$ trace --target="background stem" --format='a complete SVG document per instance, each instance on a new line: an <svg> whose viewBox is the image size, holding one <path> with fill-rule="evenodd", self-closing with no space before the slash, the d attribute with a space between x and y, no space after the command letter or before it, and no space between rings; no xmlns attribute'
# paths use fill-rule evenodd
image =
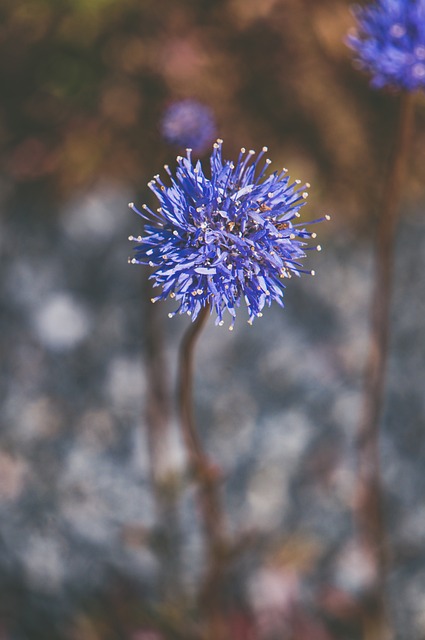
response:
<svg viewBox="0 0 425 640"><path fill-rule="evenodd" d="M162 313L158 313L158 305L152 304L151 299L155 294L149 276L151 271L145 270L143 274L143 294L142 298L145 342L146 392L146 411L145 418L147 429L147 442L149 453L151 480L158 522L159 542L163 561L160 573L161 591L165 599L172 600L181 590L180 578L181 574L180 558L176 550L180 541L181 531L178 515L177 499L178 481L170 463L170 398L162 320Z"/></svg>
<svg viewBox="0 0 425 640"><path fill-rule="evenodd" d="M383 401L390 329L390 314L396 229L403 182L405 174L413 119L413 95L406 92L401 95L400 108L393 147L384 187L384 192L377 222L376 267L373 289L370 343L365 373L365 386L363 408L358 434L358 481L356 501L356 513L360 536L377 563L377 586L372 605L376 640L390 637L384 596L386 572L388 562L382 508L379 466L379 425ZM380 624L376 625L377 618L381 620Z"/></svg>
<svg viewBox="0 0 425 640"><path fill-rule="evenodd" d="M144 274L142 285L143 289L143 312L145 328L145 359L147 375L147 387L146 420L148 428L148 445L150 454L152 478L155 486L161 485L168 463L168 452L167 442L169 426L169 388L165 358L165 352L161 318L156 305L152 304L151 299L154 295L148 272Z"/></svg>

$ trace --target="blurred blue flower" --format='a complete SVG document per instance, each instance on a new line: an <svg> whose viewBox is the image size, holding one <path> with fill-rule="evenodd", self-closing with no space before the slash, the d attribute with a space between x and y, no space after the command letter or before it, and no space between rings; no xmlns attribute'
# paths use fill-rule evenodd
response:
<svg viewBox="0 0 425 640"><path fill-rule="evenodd" d="M358 65L363 69L369 72L372 76L371 85L377 88L389 86L410 91L425 87L425 0L379 0L365 7L355 6L353 10L358 23L358 27L355 33L348 36L348 45L356 51Z"/></svg>
<svg viewBox="0 0 425 640"><path fill-rule="evenodd" d="M161 122L161 129L163 137L166 141L183 149L189 147L196 152L200 152L204 151L206 147L210 145L216 134L215 120L211 109L197 101L190 99L186 99L172 104L166 109Z"/></svg>
<svg viewBox="0 0 425 640"><path fill-rule="evenodd" d="M306 200L308 184L301 186L299 179L291 183L286 168L267 176L266 171L271 163L269 159L259 164L267 151L265 146L255 159L255 151L242 149L236 163L222 160L222 139L214 143L210 163L210 177L206 177L200 162L193 163L190 148L185 157L178 157L175 177L165 165L172 186L165 185L158 175L148 184L161 205L155 212L144 204L140 213L132 202L129 206L147 221L143 236L128 238L135 243L135 256L130 263L149 265L154 268L152 278L163 290L152 302L174 297L180 306L170 316L187 312L194 320L205 305L210 304L217 314L216 324L223 324L223 312L227 309L232 318L231 329L242 299L246 302L250 323L261 314L263 307L275 301L282 306L284 280L304 272L314 275L314 271L303 271L300 260L305 257L305 240L316 237L315 233L308 232L303 224L293 221L300 216L299 210ZM319 222L330 217L326 216L312 222ZM320 250L320 245L308 248Z"/></svg>

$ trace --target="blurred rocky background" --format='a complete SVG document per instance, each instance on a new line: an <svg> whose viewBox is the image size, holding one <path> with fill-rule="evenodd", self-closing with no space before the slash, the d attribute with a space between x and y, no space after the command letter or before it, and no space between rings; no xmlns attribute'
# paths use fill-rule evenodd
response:
<svg viewBox="0 0 425 640"><path fill-rule="evenodd" d="M197 352L196 404L202 437L222 476L229 527L240 544L229 562L224 618L234 640L325 640L366 638L365 612L375 564L357 540L353 503L356 481L356 440L367 339L375 211L395 120L397 96L370 91L367 79L355 70L343 38L353 22L346 0L20 0L0 1L0 289L1 293L0 444L0 640L151 640L199 638L197 599L203 548L195 502L171 402L151 411L157 381L173 397L177 348L188 318L167 319L167 304L159 305L153 323L142 269L127 264L129 233L141 233L141 222L126 204L148 200L146 182L181 151L163 142L159 124L165 109L178 99L196 98L213 110L226 157L235 157L241 146L258 149L267 144L274 168L287 167L291 176L312 183L304 219L332 213L332 223L317 229L324 251L308 259L317 276L289 283L285 310L273 307L251 328L240 318L233 333L209 323ZM381 434L384 505L392 552L388 592L396 638L419 640L425 638L425 390L425 278L425 96L417 95L415 132L398 239L389 373Z"/></svg>

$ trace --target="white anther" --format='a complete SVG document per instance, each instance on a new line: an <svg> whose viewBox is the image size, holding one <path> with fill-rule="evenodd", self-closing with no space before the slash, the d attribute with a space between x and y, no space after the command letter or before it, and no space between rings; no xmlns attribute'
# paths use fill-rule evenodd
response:
<svg viewBox="0 0 425 640"><path fill-rule="evenodd" d="M421 63L418 63L414 65L412 71L414 76L418 78L423 78L425 75L425 65Z"/></svg>
<svg viewBox="0 0 425 640"><path fill-rule="evenodd" d="M268 151L268 147L266 146L265 145L262 149L262 150L264 153Z"/></svg>
<svg viewBox="0 0 425 640"><path fill-rule="evenodd" d="M331 218L331 216L327 214L326 213L325 218L328 222Z"/></svg>
<svg viewBox="0 0 425 640"><path fill-rule="evenodd" d="M129 237L128 235L128 240L131 241L135 240L134 239L134 236L130 235Z"/></svg>
<svg viewBox="0 0 425 640"><path fill-rule="evenodd" d="M402 25L398 24L394 24L391 28L390 30L390 34L395 37L398 38L402 37L406 32L406 30Z"/></svg>
<svg viewBox="0 0 425 640"><path fill-rule="evenodd" d="M173 292L172 291L169 295L169 296L171 299L175 298L175 293Z"/></svg>
<svg viewBox="0 0 425 640"><path fill-rule="evenodd" d="M171 318L172 318L174 314L172 313L168 313L168 317Z"/></svg>
<svg viewBox="0 0 425 640"><path fill-rule="evenodd" d="M316 251L321 251L322 249L321 245L317 245L316 249L318 250Z"/></svg>
<svg viewBox="0 0 425 640"><path fill-rule="evenodd" d="M420 45L414 49L415 53L418 59L423 60L425 59L425 46Z"/></svg>
<svg viewBox="0 0 425 640"><path fill-rule="evenodd" d="M174 236L178 236L179 235L176 229L175 231L174 229L173 234Z"/></svg>
<svg viewBox="0 0 425 640"><path fill-rule="evenodd" d="M315 276L315 271L313 270L311 270L310 274L313 276Z"/></svg>
<svg viewBox="0 0 425 640"><path fill-rule="evenodd" d="M303 192L302 195L303 199L309 198L307 197L309 196L308 192Z"/></svg>
<svg viewBox="0 0 425 640"><path fill-rule="evenodd" d="M314 231L311 235L311 239L312 237L313 239L317 237L317 235Z"/></svg>
<svg viewBox="0 0 425 640"><path fill-rule="evenodd" d="M128 202L128 206L130 209L134 209L134 202L130 202L129 204Z"/></svg>

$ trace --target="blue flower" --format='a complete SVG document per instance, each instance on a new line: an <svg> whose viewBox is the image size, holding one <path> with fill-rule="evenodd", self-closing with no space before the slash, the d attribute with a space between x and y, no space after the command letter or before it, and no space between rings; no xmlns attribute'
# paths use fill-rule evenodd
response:
<svg viewBox="0 0 425 640"><path fill-rule="evenodd" d="M172 104L166 109L161 122L161 128L162 134L166 141L184 149L188 147L192 148L196 152L202 152L212 141L216 133L215 121L211 109L197 101L190 99L186 99Z"/></svg>
<svg viewBox="0 0 425 640"><path fill-rule="evenodd" d="M270 160L261 161L267 150L265 146L255 159L255 152L242 149L236 163L222 160L222 139L214 143L210 161L210 177L205 176L200 161L193 163L190 148L185 157L178 157L175 175L165 166L171 184L166 186L158 175L148 185L158 199L160 206L155 212L145 204L140 212L132 202L129 206L146 220L144 236L128 238L135 243L135 257L129 261L134 264L150 265L154 270L151 277L162 291L152 302L174 297L179 306L170 316L180 313L189 313L194 321L203 306L210 305L217 315L216 324L223 324L223 312L227 309L234 325L237 309L244 300L248 310L250 323L262 314L263 307L275 301L282 306L284 283L292 274L313 273L302 269L301 261L305 256L306 241L317 236L306 230L305 225L298 222L300 208L306 201L308 184L301 186L299 179L291 183L286 169L267 175ZM314 222L330 218L326 216ZM320 246L309 247L320 250Z"/></svg>
<svg viewBox="0 0 425 640"><path fill-rule="evenodd" d="M388 86L411 91L425 87L425 0L379 0L365 7L355 6L354 11L358 24L357 32L348 37L348 45L357 52L357 61L360 67L372 75L371 85L377 88Z"/></svg>

